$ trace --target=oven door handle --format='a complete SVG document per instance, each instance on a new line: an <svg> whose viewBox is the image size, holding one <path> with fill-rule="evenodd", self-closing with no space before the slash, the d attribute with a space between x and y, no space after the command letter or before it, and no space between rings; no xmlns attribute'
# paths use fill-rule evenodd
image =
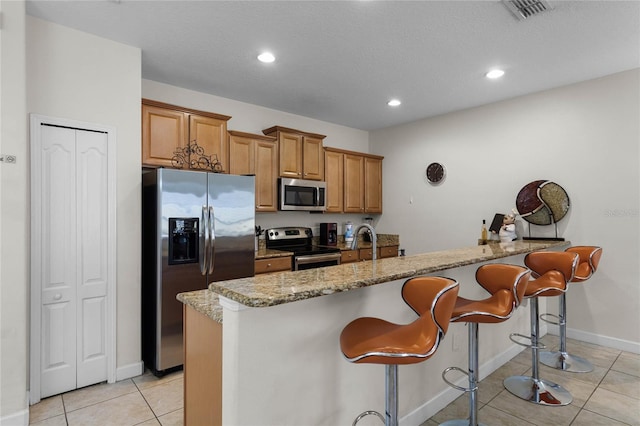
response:
<svg viewBox="0 0 640 426"><path fill-rule="evenodd" d="M340 263L341 255L340 253L331 253L327 254L312 255L302 256L295 256L295 263L298 265L314 263L330 261L338 260L338 263Z"/></svg>

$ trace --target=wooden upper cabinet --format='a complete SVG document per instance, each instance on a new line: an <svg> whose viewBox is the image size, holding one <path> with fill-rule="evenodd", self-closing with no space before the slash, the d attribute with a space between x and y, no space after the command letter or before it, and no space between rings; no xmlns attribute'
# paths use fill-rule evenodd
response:
<svg viewBox="0 0 640 426"><path fill-rule="evenodd" d="M339 213L343 212L344 206L344 153L325 148L325 179L327 187L327 192L326 196L327 202L327 212L335 213Z"/></svg>
<svg viewBox="0 0 640 426"><path fill-rule="evenodd" d="M182 112L144 104L143 102L142 109L142 165L165 167L172 167L172 159L177 148L184 148L188 142L188 115Z"/></svg>
<svg viewBox="0 0 640 426"><path fill-rule="evenodd" d="M227 121L232 117L187 108L150 100L142 99L142 165L156 167L177 167L173 159L177 150L187 147L191 142L195 142L204 149L204 156L211 156L212 162L216 156L224 172L228 172L228 154ZM198 158L191 158L187 156L187 163ZM183 168L189 168L188 163Z"/></svg>
<svg viewBox="0 0 640 426"><path fill-rule="evenodd" d="M197 115L189 115L189 142L196 142L198 146L204 149L204 156L211 156L211 161L218 160L221 164L223 172L229 173L227 129L227 124L226 120Z"/></svg>
<svg viewBox="0 0 640 426"><path fill-rule="evenodd" d="M382 165L383 157L329 147L325 149L325 176L327 184L327 212L362 213L382 213Z"/></svg>
<svg viewBox="0 0 640 426"><path fill-rule="evenodd" d="M302 135L291 134L282 132L278 135L278 139L280 152L279 165L279 175L283 177L302 179Z"/></svg>
<svg viewBox="0 0 640 426"><path fill-rule="evenodd" d="M267 212L277 212L278 145L274 137L253 134L235 131L229 131L229 173L243 175L255 174L255 197L256 211Z"/></svg>
<svg viewBox="0 0 640 426"><path fill-rule="evenodd" d="M262 131L266 135L277 137L279 153L279 176L290 178L316 180L324 180L324 160L323 143L324 135L314 134L279 126L275 126Z"/></svg>
<svg viewBox="0 0 640 426"><path fill-rule="evenodd" d="M324 180L324 160L323 141L322 139L308 136L303 136L303 168L303 179L318 180Z"/></svg>
<svg viewBox="0 0 640 426"><path fill-rule="evenodd" d="M364 179L365 183L364 202L364 208L366 213L382 213L382 159L377 157L364 156Z"/></svg>
<svg viewBox="0 0 640 426"><path fill-rule="evenodd" d="M344 213L359 213L364 212L364 199L363 195L365 186L364 175L364 156L355 154L344 154Z"/></svg>

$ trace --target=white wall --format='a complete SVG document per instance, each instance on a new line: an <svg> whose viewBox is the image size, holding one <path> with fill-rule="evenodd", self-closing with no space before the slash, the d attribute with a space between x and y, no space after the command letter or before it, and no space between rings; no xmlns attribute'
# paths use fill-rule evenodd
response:
<svg viewBox="0 0 640 426"><path fill-rule="evenodd" d="M604 253L598 273L588 283L571 285L568 297L568 327L574 337L640 351L640 331L637 314L640 310L639 228L640 208L639 156L640 134L640 70L636 69L598 79L382 130L370 133L371 152L385 156L383 182L384 212L378 226L390 233L398 233L408 254L475 244L479 235L482 218L490 222L496 212L507 213L514 207L516 194L525 184L538 179L548 179L564 187L571 200L571 212L558 224L560 235L576 245L601 245ZM425 167L434 160L445 164L448 174L444 183L435 187L428 184L424 176ZM532 229L533 236L553 236L553 227Z"/></svg>
<svg viewBox="0 0 640 426"><path fill-rule="evenodd" d="M15 164L0 163L0 366L0 423L13 424L25 423L28 416L27 397L28 339L28 288L29 272L28 268L29 212L28 154L25 93L26 89L25 64L25 7L23 1L1 1L0 6L2 17L2 29L0 33L0 91L1 95L0 112L0 152L5 155L15 155L17 159Z"/></svg>
<svg viewBox="0 0 640 426"><path fill-rule="evenodd" d="M141 53L139 49L100 38L32 17L27 17L27 111L33 113L111 126L116 129L116 155L117 263L117 355L116 360L118 379L141 372L140 335L140 219L141 179L140 169L141 147L140 105L141 89ZM29 222L29 215L25 215L24 220Z"/></svg>

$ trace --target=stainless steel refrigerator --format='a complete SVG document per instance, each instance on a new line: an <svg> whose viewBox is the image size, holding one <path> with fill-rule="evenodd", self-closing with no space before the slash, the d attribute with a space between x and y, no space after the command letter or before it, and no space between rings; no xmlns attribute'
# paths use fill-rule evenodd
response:
<svg viewBox="0 0 640 426"><path fill-rule="evenodd" d="M210 282L254 276L255 222L255 212L254 177L160 168L143 172L142 225L142 354L145 366L158 376L183 365L183 338L182 303L176 300L177 293L206 289Z"/></svg>

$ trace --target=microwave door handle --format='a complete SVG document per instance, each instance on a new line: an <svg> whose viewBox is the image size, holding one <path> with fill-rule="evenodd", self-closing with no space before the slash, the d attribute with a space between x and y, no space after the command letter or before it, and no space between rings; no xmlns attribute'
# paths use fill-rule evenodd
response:
<svg viewBox="0 0 640 426"><path fill-rule="evenodd" d="M200 270L202 275L206 275L208 264L208 250L209 242L208 227L208 223L206 211L206 206L202 206L200 225L199 234L199 262Z"/></svg>
<svg viewBox="0 0 640 426"><path fill-rule="evenodd" d="M210 247L209 262L208 273L212 274L214 270L215 243L215 217L214 210L213 206L209 206L208 210L209 216L209 225Z"/></svg>
<svg viewBox="0 0 640 426"><path fill-rule="evenodd" d="M315 206L320 206L320 189L321 188L317 187L315 188L316 198Z"/></svg>

